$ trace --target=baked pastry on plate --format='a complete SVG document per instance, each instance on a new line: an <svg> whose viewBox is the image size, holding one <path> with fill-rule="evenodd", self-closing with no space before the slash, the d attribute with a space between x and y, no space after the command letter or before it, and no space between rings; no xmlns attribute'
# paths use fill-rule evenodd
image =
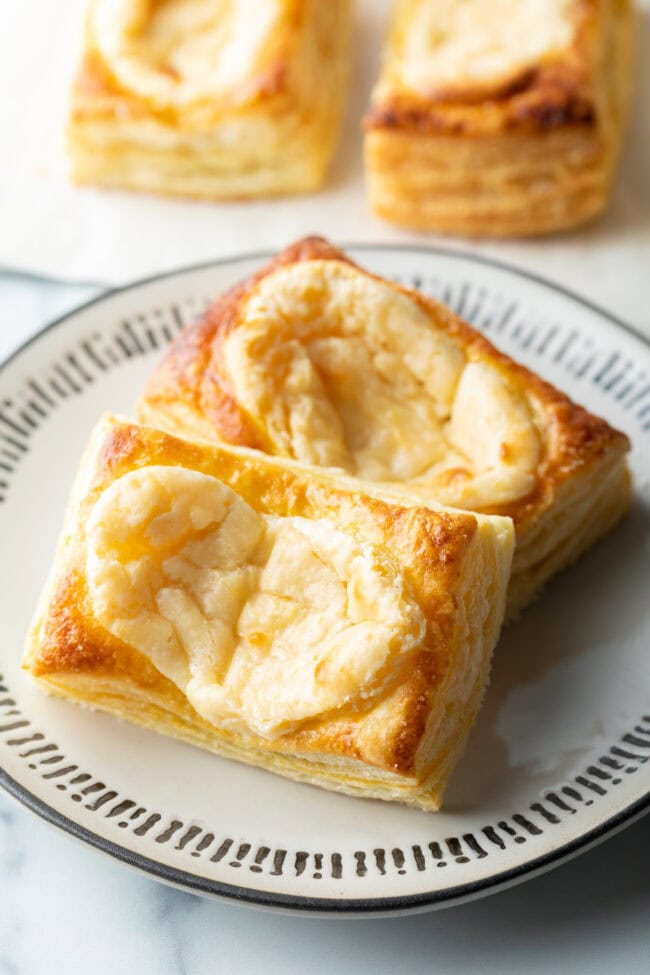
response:
<svg viewBox="0 0 650 975"><path fill-rule="evenodd" d="M74 86L68 140L75 182L205 198L241 198L309 191L321 184L336 141L347 80L349 53L349 0L189 0L90 0L82 59Z"/></svg>
<svg viewBox="0 0 650 975"><path fill-rule="evenodd" d="M371 206L380 216L409 227L471 235L504 236L544 234L570 227L597 215L606 205L623 132L631 79L632 0L423 0L396 0L381 72L365 122L366 171Z"/></svg>
<svg viewBox="0 0 650 975"><path fill-rule="evenodd" d="M427 503L433 499L454 507L511 516L516 524L517 544L508 599L508 616L517 613L539 590L551 575L574 559L619 519L630 503L630 479L626 462L629 440L524 367L497 351L487 340L440 303L366 272L320 238L308 238L287 249L257 274L217 299L202 319L179 334L153 374L138 408L140 420L189 438L247 446L313 465L338 468L365 480L389 484Z"/></svg>
<svg viewBox="0 0 650 975"><path fill-rule="evenodd" d="M503 613L513 545L511 520L419 506L416 499L396 501L374 486L243 449L189 443L159 431L109 417L97 427L78 474L52 572L30 637L24 665L45 689L234 758L303 781L358 796L395 800L435 810L480 706Z"/></svg>

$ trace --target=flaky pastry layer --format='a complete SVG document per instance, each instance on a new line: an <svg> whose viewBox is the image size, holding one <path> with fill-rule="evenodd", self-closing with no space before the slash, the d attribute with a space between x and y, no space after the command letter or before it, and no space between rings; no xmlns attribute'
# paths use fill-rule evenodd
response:
<svg viewBox="0 0 650 975"><path fill-rule="evenodd" d="M626 462L629 440L530 371L496 350L487 340L440 303L364 271L320 238L309 238L287 249L258 273L216 300L204 317L177 337L151 378L138 408L141 420L190 438L244 445L320 467L334 467L428 503L433 499L455 507L504 515L514 519L518 539L507 613L513 615L540 590L546 580L604 532L629 505L630 488Z"/></svg>
<svg viewBox="0 0 650 975"><path fill-rule="evenodd" d="M523 236L559 231L594 217L606 206L623 132L631 83L632 4L626 0L475 0L470 4L437 0L397 0L380 74L365 122L365 152L368 189L372 209L389 220L416 228L484 236Z"/></svg>
<svg viewBox="0 0 650 975"><path fill-rule="evenodd" d="M321 184L334 148L347 81L349 54L349 0L319 3L314 0L267 0L255 4L242 0L171 0L153 5L142 0L91 0L87 20L84 52L74 87L68 139L73 178L80 183L203 198L242 198L308 191Z"/></svg>
<svg viewBox="0 0 650 975"><path fill-rule="evenodd" d="M448 777L457 761L482 699L503 613L513 547L511 520L425 507L333 472L322 472L248 450L191 443L154 429L109 417L97 428L77 477L55 561L29 640L24 665L44 688L234 758L295 778L352 794L399 800L424 808L438 809Z"/></svg>

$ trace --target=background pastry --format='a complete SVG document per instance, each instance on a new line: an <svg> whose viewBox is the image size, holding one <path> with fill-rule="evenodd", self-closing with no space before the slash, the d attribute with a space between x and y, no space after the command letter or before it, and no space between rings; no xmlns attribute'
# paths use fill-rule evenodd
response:
<svg viewBox="0 0 650 975"><path fill-rule="evenodd" d="M366 120L365 152L368 189L372 208L387 219L407 226L463 234L496 236L541 234L567 228L595 216L606 204L623 131L631 77L631 38L632 4L627 0L415 0L396 0L381 72Z"/></svg>
<svg viewBox="0 0 650 975"><path fill-rule="evenodd" d="M320 186L336 141L347 79L349 50L349 0L261 0L162 0L90 0L82 61L74 87L68 138L73 177L77 182L207 198L249 197L305 191Z"/></svg>
<svg viewBox="0 0 650 975"><path fill-rule="evenodd" d="M25 665L44 688L273 772L355 795L398 800L435 810L481 703L503 614L513 545L511 520L399 504L363 493L359 482L236 448L191 444L161 432L109 417L97 429L79 471L51 576L28 644Z"/></svg>
<svg viewBox="0 0 650 975"><path fill-rule="evenodd" d="M321 238L309 238L286 250L256 275L216 300L204 318L178 335L152 376L138 408L140 419L186 437L244 445L314 465L333 467L420 499L514 518L517 542L508 599L510 616L528 602L554 572L566 565L616 522L629 505L628 438L498 351L487 340L440 303L365 272Z"/></svg>

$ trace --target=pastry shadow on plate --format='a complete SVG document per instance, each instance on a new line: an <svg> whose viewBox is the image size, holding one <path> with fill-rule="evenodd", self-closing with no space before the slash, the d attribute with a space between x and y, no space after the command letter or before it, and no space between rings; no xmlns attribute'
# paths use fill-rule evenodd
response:
<svg viewBox="0 0 650 975"><path fill-rule="evenodd" d="M548 787L549 771L561 781L582 765L585 758L605 733L602 716L612 706L616 680L625 678L625 660L620 660L616 649L626 645L624 634L640 632L650 613L646 594L633 582L647 574L650 530L650 504L638 496L629 514L616 530L565 572L551 581L540 598L503 632L495 653L491 681L481 713L469 737L467 751L449 785L443 812L456 813L488 808L509 792L513 778ZM526 735L539 741L525 741Z"/></svg>

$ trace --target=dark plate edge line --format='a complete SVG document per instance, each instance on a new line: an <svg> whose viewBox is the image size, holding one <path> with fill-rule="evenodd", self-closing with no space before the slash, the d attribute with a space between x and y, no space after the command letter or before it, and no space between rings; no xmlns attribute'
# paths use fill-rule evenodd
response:
<svg viewBox="0 0 650 975"><path fill-rule="evenodd" d="M87 829L41 800L0 768L0 787L14 799L45 821L109 856L161 881L193 891L245 904L302 913L360 914L414 911L420 908L448 906L452 903L496 892L565 861L599 843L611 833L621 830L650 811L650 792L580 837L548 853L482 880L470 882L437 892L377 898L322 898L255 890L201 877L176 867L169 866L132 851Z"/></svg>

